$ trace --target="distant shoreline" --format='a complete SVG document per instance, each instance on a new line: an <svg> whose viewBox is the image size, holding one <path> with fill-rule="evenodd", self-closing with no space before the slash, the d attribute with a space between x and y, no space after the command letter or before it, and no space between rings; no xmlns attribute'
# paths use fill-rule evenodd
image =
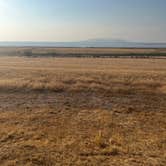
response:
<svg viewBox="0 0 166 166"><path fill-rule="evenodd" d="M86 40L88 41L64 42L29 42L25 41L21 42L14 42L16 41L10 42L11 41L6 42L0 41L0 47L41 47L41 48L45 47L50 48L60 48L58 47L67 48L148 48L157 48L161 49L162 48L166 48L166 43L164 43L158 42L154 43L136 42L111 40Z"/></svg>

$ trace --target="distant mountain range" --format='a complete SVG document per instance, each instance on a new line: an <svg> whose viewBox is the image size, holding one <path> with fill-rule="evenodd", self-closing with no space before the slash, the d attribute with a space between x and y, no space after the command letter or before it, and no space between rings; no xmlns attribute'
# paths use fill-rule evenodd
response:
<svg viewBox="0 0 166 166"><path fill-rule="evenodd" d="M122 40L110 39L92 39L90 40L74 42L0 42L0 47L113 47L120 48L118 47L129 48L162 48L166 48L166 43L152 43L138 42L134 42Z"/></svg>

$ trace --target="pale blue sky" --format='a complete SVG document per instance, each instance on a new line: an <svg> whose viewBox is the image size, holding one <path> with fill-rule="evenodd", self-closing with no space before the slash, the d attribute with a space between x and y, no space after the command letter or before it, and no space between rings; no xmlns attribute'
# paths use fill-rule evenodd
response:
<svg viewBox="0 0 166 166"><path fill-rule="evenodd" d="M0 0L0 41L71 41L84 40L98 38L112 38L129 40L134 41L162 42L166 42L166 0Z"/></svg>

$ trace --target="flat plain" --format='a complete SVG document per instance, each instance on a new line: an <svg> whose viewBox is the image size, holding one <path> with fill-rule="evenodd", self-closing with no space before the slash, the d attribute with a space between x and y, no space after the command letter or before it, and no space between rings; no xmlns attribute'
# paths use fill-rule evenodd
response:
<svg viewBox="0 0 166 166"><path fill-rule="evenodd" d="M0 165L46 165L50 166L55 165L77 165L94 166L99 165L103 166L112 165L140 166L144 165L149 166L166 166L166 59L160 59L102 58L37 58L0 56Z"/></svg>
<svg viewBox="0 0 166 166"><path fill-rule="evenodd" d="M166 56L166 48L99 48L91 47L93 48L87 47L88 48L62 47L0 47L0 56L8 55L11 56L18 56L37 57L116 57L114 58L121 57L135 57L133 56L140 57L144 57L149 58L147 57L153 58L151 57L160 58L165 58Z"/></svg>

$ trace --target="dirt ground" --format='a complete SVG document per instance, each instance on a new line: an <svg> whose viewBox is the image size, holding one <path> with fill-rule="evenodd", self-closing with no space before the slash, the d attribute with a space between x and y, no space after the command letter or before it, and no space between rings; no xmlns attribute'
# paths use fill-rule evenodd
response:
<svg viewBox="0 0 166 166"><path fill-rule="evenodd" d="M71 166L157 166L166 166L166 59L133 59L81 58L40 58L0 57L0 58L0 165L5 166Z"/></svg>

